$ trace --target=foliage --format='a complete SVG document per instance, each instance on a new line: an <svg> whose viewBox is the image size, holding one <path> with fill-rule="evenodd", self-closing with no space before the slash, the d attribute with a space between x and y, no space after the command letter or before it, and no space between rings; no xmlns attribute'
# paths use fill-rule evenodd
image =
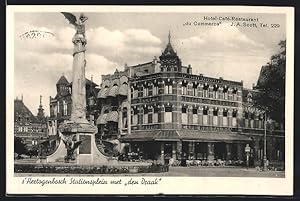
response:
<svg viewBox="0 0 300 201"><path fill-rule="evenodd" d="M27 150L26 145L20 137L14 137L14 152L18 154L19 155L28 153L27 152Z"/></svg>
<svg viewBox="0 0 300 201"><path fill-rule="evenodd" d="M285 74L286 70L286 40L278 42L280 49L278 53L272 56L271 57L271 61L266 64L266 65L262 67L259 78L257 83L256 88L259 92L254 94L253 99L253 104L255 107L267 112L267 114L270 118L279 122L284 122L285 106L285 82L286 78Z"/></svg>
<svg viewBox="0 0 300 201"><path fill-rule="evenodd" d="M126 173L130 174L139 173L151 173L168 172L169 170L168 165L153 164L148 166L141 166L137 165L133 166L112 166L98 165L100 166L94 165L78 165L68 163L71 165L53 164L14 164L14 172L19 173L47 173L82 174L122 174Z"/></svg>

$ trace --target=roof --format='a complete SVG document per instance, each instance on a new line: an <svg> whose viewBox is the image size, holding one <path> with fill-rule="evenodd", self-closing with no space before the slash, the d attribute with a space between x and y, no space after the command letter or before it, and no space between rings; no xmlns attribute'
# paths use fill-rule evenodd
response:
<svg viewBox="0 0 300 201"><path fill-rule="evenodd" d="M57 85L68 85L69 83L65 76L63 75L62 75L56 84Z"/></svg>
<svg viewBox="0 0 300 201"><path fill-rule="evenodd" d="M102 87L98 93L97 98L106 98L109 91L109 88L107 87L103 88Z"/></svg>
<svg viewBox="0 0 300 201"><path fill-rule="evenodd" d="M100 115L99 116L96 121L96 123L97 125L102 124L106 124L107 122L106 118L107 120L107 114L102 114Z"/></svg>
<svg viewBox="0 0 300 201"><path fill-rule="evenodd" d="M98 86L96 83L86 78L86 85L89 85L93 87ZM72 86L72 82L71 81L68 85L68 86Z"/></svg>
<svg viewBox="0 0 300 201"><path fill-rule="evenodd" d="M120 86L117 94L120 95L127 96L128 94L128 84L124 84L126 83L123 84Z"/></svg>
<svg viewBox="0 0 300 201"><path fill-rule="evenodd" d="M248 137L244 135L235 133L225 132L204 132L185 130L181 130L183 131L178 131L179 134L181 139L186 140L190 140L205 141L217 142L224 141L222 142L231 141L250 141L252 140Z"/></svg>
<svg viewBox="0 0 300 201"><path fill-rule="evenodd" d="M115 97L118 91L118 88L120 88L116 85L115 85L110 88L108 93L107 96Z"/></svg>
<svg viewBox="0 0 300 201"><path fill-rule="evenodd" d="M106 120L109 121L114 122L118 122L118 112L116 111L112 111L108 113Z"/></svg>
<svg viewBox="0 0 300 201"><path fill-rule="evenodd" d="M193 140L198 141L213 142L217 142L240 141L251 141L251 138L247 137L247 136L235 133L226 133L204 132L196 131L182 130L154 130L150 131L132 131L132 134L127 135L119 139L122 141L177 141L181 140L186 141Z"/></svg>
<svg viewBox="0 0 300 201"><path fill-rule="evenodd" d="M15 118L20 116L24 117L28 117L30 121L30 122L39 123L38 119L34 116L30 110L26 107L22 100L14 100L14 116Z"/></svg>

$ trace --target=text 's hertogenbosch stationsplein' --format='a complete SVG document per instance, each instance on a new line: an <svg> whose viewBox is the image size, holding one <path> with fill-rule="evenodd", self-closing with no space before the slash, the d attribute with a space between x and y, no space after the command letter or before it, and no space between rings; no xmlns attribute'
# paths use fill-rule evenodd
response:
<svg viewBox="0 0 300 201"><path fill-rule="evenodd" d="M134 153L139 157L146 160L150 159L166 163L172 158L176 160L186 159L191 160L245 160L245 147L248 143L251 148L252 165L261 165L263 157L264 139L264 116L262 112L251 106L253 93L257 93L255 86L251 89L245 89L242 81L232 81L221 78L214 78L193 74L191 65L184 66L171 44L169 34L169 42L159 58L154 57L152 61L132 66L125 65L124 71L115 70L114 74L102 75L102 82L100 87L91 80L86 79L87 111L87 119L98 127L98 133L95 139L111 141L117 139L126 144L126 154ZM18 106L15 110L15 135L26 139L34 144L47 136L54 139L58 135L57 130L59 124L70 118L71 110L71 85L63 75L56 84L57 94L54 98L50 97L50 116L47 120L47 129L36 130L31 127L37 127L36 119L20 100L14 100ZM273 163L284 163L284 146L285 140L284 123L272 121L267 127L267 159ZM261 74L259 79L263 79ZM43 126L43 121L39 121Z"/></svg>

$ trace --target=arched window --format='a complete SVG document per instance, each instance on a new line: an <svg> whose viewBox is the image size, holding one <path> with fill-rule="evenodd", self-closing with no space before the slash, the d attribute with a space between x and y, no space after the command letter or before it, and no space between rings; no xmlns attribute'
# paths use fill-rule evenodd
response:
<svg viewBox="0 0 300 201"><path fill-rule="evenodd" d="M223 126L228 126L228 110L227 109L223 109L223 116L222 123L223 121Z"/></svg>
<svg viewBox="0 0 300 201"><path fill-rule="evenodd" d="M187 82L182 82L182 95L187 95Z"/></svg>
<svg viewBox="0 0 300 201"><path fill-rule="evenodd" d="M218 85L214 85L213 88L213 98L217 99L218 97L218 92L219 86Z"/></svg>
<svg viewBox="0 0 300 201"><path fill-rule="evenodd" d="M172 121L172 106L165 106L165 123L171 123Z"/></svg>
<svg viewBox="0 0 300 201"><path fill-rule="evenodd" d="M127 114L127 109L128 108L124 107L122 113L122 118L123 128L127 128L128 127Z"/></svg>
<svg viewBox="0 0 300 201"><path fill-rule="evenodd" d="M57 113L60 113L60 103L61 102L57 101Z"/></svg>
<svg viewBox="0 0 300 201"><path fill-rule="evenodd" d="M237 110L234 110L232 113L232 126L235 127L237 126Z"/></svg>
<svg viewBox="0 0 300 201"><path fill-rule="evenodd" d="M203 110L203 125L208 125L208 109L206 106Z"/></svg>
<svg viewBox="0 0 300 201"><path fill-rule="evenodd" d="M148 90L149 92L148 87L147 83L144 83L143 88L143 96L146 97L148 96Z"/></svg>
<svg viewBox="0 0 300 201"><path fill-rule="evenodd" d="M139 86L138 89L138 97L143 97L143 86Z"/></svg>
<svg viewBox="0 0 300 201"><path fill-rule="evenodd" d="M209 85L205 83L203 89L203 96L204 98L208 98L208 93Z"/></svg>
<svg viewBox="0 0 300 201"><path fill-rule="evenodd" d="M132 121L132 125L137 125L138 121L138 109L136 108L134 108L133 111Z"/></svg>
<svg viewBox="0 0 300 201"><path fill-rule="evenodd" d="M153 123L158 123L158 114L159 108L158 107L154 107L153 121Z"/></svg>
<svg viewBox="0 0 300 201"><path fill-rule="evenodd" d="M237 101L237 88L234 88L232 92L233 96L233 101Z"/></svg>
<svg viewBox="0 0 300 201"><path fill-rule="evenodd" d="M223 96L225 100L228 100L228 88L226 85L223 89Z"/></svg>
<svg viewBox="0 0 300 201"><path fill-rule="evenodd" d="M143 119L144 124L147 124L148 122L148 114L149 112L147 107L145 107L144 109L143 107L144 113L144 121Z"/></svg>
<svg viewBox="0 0 300 201"><path fill-rule="evenodd" d="M188 110L186 106L183 106L182 109L181 114L182 112L181 116L182 114L182 124L188 124L188 117L187 110Z"/></svg>
<svg viewBox="0 0 300 201"><path fill-rule="evenodd" d="M198 124L198 109L197 108L193 108L193 124Z"/></svg>
<svg viewBox="0 0 300 201"><path fill-rule="evenodd" d="M195 83L197 82L193 83L193 96L198 96L197 92L198 90L197 91L199 83Z"/></svg>
<svg viewBox="0 0 300 201"><path fill-rule="evenodd" d="M165 84L165 94L172 94L172 82L171 81L167 81Z"/></svg>
<svg viewBox="0 0 300 201"><path fill-rule="evenodd" d="M213 113L213 124L214 126L218 126L218 108L214 108Z"/></svg>
<svg viewBox="0 0 300 201"><path fill-rule="evenodd" d="M67 104L65 100L63 100L63 115L66 115L64 116L68 115L67 108Z"/></svg>
<svg viewBox="0 0 300 201"><path fill-rule="evenodd" d="M153 83L153 95L158 95L158 89L159 91L158 84L157 83Z"/></svg>

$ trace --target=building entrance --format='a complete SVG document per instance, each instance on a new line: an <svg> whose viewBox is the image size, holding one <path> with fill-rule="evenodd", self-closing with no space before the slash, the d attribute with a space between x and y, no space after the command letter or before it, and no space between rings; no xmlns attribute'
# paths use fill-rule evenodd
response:
<svg viewBox="0 0 300 201"><path fill-rule="evenodd" d="M215 159L219 159L226 160L227 153L226 148L226 144L223 142L217 142L219 143L215 143L214 146Z"/></svg>

